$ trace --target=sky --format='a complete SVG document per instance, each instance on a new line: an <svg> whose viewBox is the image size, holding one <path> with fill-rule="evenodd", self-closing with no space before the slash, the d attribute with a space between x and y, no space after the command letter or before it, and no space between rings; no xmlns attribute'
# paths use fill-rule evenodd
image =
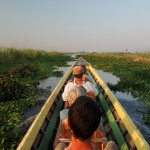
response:
<svg viewBox="0 0 150 150"><path fill-rule="evenodd" d="M0 47L28 48L46 50L50 51L77 52L81 51L88 52L124 52L126 51L131 52L150 51L150 0L0 0Z"/></svg>

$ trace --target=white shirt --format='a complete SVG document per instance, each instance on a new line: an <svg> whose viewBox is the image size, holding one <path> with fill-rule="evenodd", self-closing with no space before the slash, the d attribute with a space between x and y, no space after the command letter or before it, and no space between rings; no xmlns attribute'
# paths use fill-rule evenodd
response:
<svg viewBox="0 0 150 150"><path fill-rule="evenodd" d="M93 91L95 96L99 95L98 94L98 90L96 88L91 82L87 81L83 81L82 86L86 89L87 93L91 91ZM74 82L69 82L68 84L67 82L67 86L66 84L63 94L62 92L62 97L64 101L67 101L67 97L69 92L73 87L74 85L78 85Z"/></svg>

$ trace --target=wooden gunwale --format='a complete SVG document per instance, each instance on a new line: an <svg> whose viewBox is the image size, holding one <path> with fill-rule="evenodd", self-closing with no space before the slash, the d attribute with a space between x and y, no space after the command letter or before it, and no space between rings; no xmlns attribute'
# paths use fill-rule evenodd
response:
<svg viewBox="0 0 150 150"><path fill-rule="evenodd" d="M48 113L54 102L55 101L58 94L62 89L70 74L71 74L73 65L72 65L58 84L48 99L45 103L41 110L35 119L27 132L21 142L17 148L17 150L27 150L31 149L35 149L37 148L33 148L32 147L35 140L38 134L45 119Z"/></svg>
<svg viewBox="0 0 150 150"><path fill-rule="evenodd" d="M70 67L70 68L56 87L46 102L38 115L34 121L18 147L17 150L39 149L52 149L53 143L58 129L59 121L59 116L57 112L56 118L53 116L57 107L61 100L62 102L61 95L62 93L65 85L71 76L72 69L74 65L77 65L79 61L84 62L90 75L93 77L93 80L97 86L100 92L100 96L99 94L100 99L99 104L103 112L104 125L104 129L105 128L109 130L106 130L106 137L114 140L118 144L120 149L141 149L145 150L150 149L149 145L148 144L143 137L126 112L119 102L118 101L111 92L107 86L97 73L95 71L93 67L86 61L82 58L80 58L75 64ZM118 132L122 133L125 144L120 144L119 142L119 138L115 138L118 134L115 133L115 129L111 123L110 122L112 117L108 118L107 114L108 108L110 112L111 112L116 123L114 124L118 125L120 131ZM63 104L60 104L59 110L63 109ZM44 137L47 141L45 146L45 141L43 138ZM51 134L47 136L46 137L47 132ZM51 138L47 140L48 136ZM56 119L51 119L54 118Z"/></svg>
<svg viewBox="0 0 150 150"><path fill-rule="evenodd" d="M97 80L97 82L102 89L104 90L103 93L105 93L106 96L104 97L108 97L112 104L115 109L119 115L121 120L125 127L127 131L131 137L137 149L141 150L142 148L142 150L146 149L144 150L150 149L150 148L148 144L138 129L128 115L124 109L116 98L112 93L108 87L105 83L95 71L93 67L90 65L88 66L87 67L87 68L95 79Z"/></svg>

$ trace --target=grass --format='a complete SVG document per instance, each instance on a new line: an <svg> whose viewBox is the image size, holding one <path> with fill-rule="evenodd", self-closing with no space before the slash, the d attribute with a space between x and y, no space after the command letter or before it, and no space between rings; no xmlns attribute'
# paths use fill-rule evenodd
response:
<svg viewBox="0 0 150 150"><path fill-rule="evenodd" d="M146 123L150 124L150 75L150 53L89 53L91 54L86 53L86 54L79 55L78 57L82 57L86 59L89 62L97 69L102 70L108 72L110 72L116 76L120 78L120 80L116 85L108 84L109 88L114 91L118 91L130 93L135 97L139 97L142 102L146 105L147 105L149 109L146 115Z"/></svg>
<svg viewBox="0 0 150 150"><path fill-rule="evenodd" d="M49 52L38 50L27 49L21 50L17 50L13 48L6 49L0 49L0 113L0 149L4 150L11 149L11 150L16 149L23 135L23 133L14 129L21 123L22 115L28 107L33 107L39 103L36 99L37 95L37 86L40 80L52 76L62 76L62 72L54 70L58 67L62 67L67 65L67 61L71 61L73 59L63 53L53 52ZM150 53L137 54L125 53L88 53L86 54L78 55L78 57L83 57L96 68L100 70L111 72L115 75L120 78L120 82L116 85L108 85L111 89L115 91L130 92L136 97L140 97L143 102L150 107L150 91L149 93L150 85ZM147 123L150 123L150 110L146 115ZM133 61L137 58L141 58L141 61Z"/></svg>
<svg viewBox="0 0 150 150"><path fill-rule="evenodd" d="M85 54L78 56L84 58L88 61L96 68L103 71L110 72L120 78L120 82L118 82L118 84L114 86L113 85L109 85L114 90L116 89L117 90L125 92L130 92L136 96L137 97L142 97L142 100L148 105L150 105L150 101L143 98L148 96L150 96L149 87L150 89L150 55L149 53L145 54L141 54L121 53L100 53L98 54ZM145 58L145 61L141 62L136 62L133 60L140 57Z"/></svg>
<svg viewBox="0 0 150 150"><path fill-rule="evenodd" d="M17 50L13 48L9 48L4 50L2 48L0 51L0 108L0 149L4 150L11 149L11 150L16 149L17 146L24 134L21 130L16 129L21 122L23 113L25 112L27 108L32 107L39 104L40 102L36 100L37 94L37 86L40 80L52 76L57 76L59 77L63 75L63 73L59 71L54 71L58 67L62 67L67 65L67 61L71 61L71 58L62 53L41 51L29 49L21 50Z"/></svg>

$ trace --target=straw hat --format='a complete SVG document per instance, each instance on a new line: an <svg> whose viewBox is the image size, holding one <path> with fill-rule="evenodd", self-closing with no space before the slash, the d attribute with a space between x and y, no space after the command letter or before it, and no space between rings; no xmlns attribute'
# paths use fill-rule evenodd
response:
<svg viewBox="0 0 150 150"><path fill-rule="evenodd" d="M73 69L73 73L74 75L78 74L82 74L83 72L83 68L80 66L75 66Z"/></svg>

